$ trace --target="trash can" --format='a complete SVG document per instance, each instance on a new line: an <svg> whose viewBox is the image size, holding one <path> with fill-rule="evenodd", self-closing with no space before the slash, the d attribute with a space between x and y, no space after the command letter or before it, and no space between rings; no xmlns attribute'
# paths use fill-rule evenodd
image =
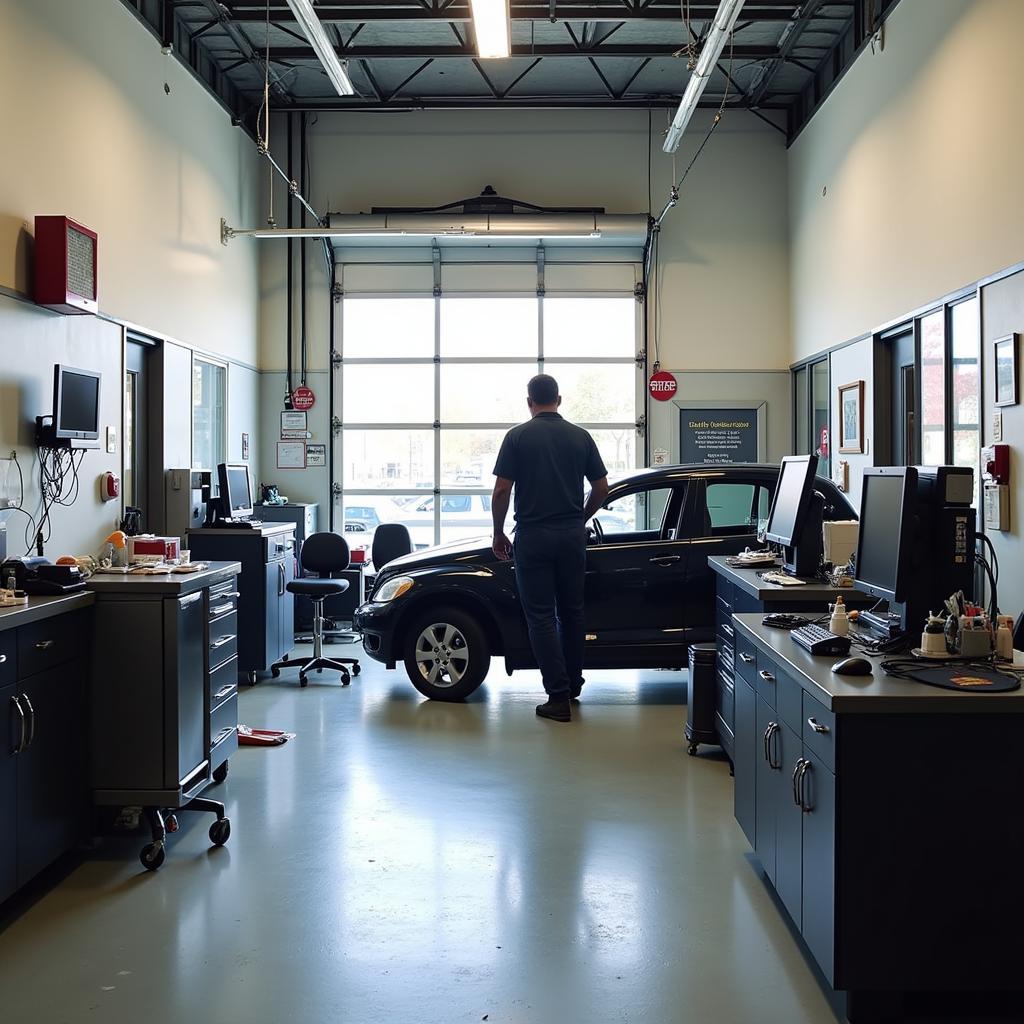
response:
<svg viewBox="0 0 1024 1024"><path fill-rule="evenodd" d="M715 680L717 649L714 643L691 645L689 649L689 669L687 715L685 733L688 744L688 753L692 756L696 754L700 743L718 744L718 740L715 728Z"/></svg>

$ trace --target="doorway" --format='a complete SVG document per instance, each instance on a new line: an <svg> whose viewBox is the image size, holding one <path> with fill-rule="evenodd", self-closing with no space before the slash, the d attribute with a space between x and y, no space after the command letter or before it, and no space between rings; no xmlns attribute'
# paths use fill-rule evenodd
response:
<svg viewBox="0 0 1024 1024"><path fill-rule="evenodd" d="M891 395L891 461L893 465L911 466L919 464L917 404L918 386L916 366L916 347L913 327L909 327L889 340L892 384Z"/></svg>
<svg viewBox="0 0 1024 1024"><path fill-rule="evenodd" d="M141 530L150 530L150 518L147 512L150 492L149 467L149 357L154 345L136 337L129 336L126 343L124 391L124 416L122 502L124 508L133 507L141 510Z"/></svg>

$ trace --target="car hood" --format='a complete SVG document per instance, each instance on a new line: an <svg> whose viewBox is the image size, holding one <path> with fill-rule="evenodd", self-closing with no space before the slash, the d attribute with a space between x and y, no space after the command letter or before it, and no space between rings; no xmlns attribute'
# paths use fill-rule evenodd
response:
<svg viewBox="0 0 1024 1024"><path fill-rule="evenodd" d="M489 537L480 537L467 540L461 540L404 555L389 562L380 571L380 576L391 576L397 573L406 573L439 565L468 565L472 566L491 565L497 561L492 552Z"/></svg>

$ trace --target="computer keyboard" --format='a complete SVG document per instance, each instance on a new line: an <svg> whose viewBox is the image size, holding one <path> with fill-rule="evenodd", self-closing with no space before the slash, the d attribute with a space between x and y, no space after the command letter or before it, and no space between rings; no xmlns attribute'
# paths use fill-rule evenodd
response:
<svg viewBox="0 0 1024 1024"><path fill-rule="evenodd" d="M850 638L837 635L819 625L812 624L792 629L790 635L793 640L813 655L843 655L848 654L851 646Z"/></svg>

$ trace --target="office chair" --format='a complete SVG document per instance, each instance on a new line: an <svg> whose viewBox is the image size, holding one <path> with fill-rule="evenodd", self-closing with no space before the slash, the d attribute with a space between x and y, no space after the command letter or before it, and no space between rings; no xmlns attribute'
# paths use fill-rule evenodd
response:
<svg viewBox="0 0 1024 1024"><path fill-rule="evenodd" d="M409 530L402 524L381 524L375 531L372 543L371 558L376 573L380 571L387 563L399 557L412 553L413 547Z"/></svg>
<svg viewBox="0 0 1024 1024"><path fill-rule="evenodd" d="M346 570L350 562L348 545L342 537L330 532L322 532L311 535L304 541L301 552L301 565L303 569L317 574L318 578L307 577L295 579L287 584L287 590L292 593L309 597L313 606L313 658L304 661L300 659L290 660L287 656L271 666L272 677L278 677L282 668L299 667L299 686L306 686L308 673L314 670L319 673L326 669L339 671L343 685L350 684L350 675L358 675L360 670L359 661L348 658L327 658L323 656L324 621L323 610L326 597L346 592L350 584L347 580L330 578L332 574Z"/></svg>

